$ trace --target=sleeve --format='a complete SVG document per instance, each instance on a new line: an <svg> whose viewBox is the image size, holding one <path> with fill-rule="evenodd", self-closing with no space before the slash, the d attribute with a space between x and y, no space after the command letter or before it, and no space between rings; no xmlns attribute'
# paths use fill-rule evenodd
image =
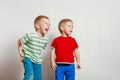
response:
<svg viewBox="0 0 120 80"><path fill-rule="evenodd" d="M23 44L27 42L29 39L30 41L30 37L28 33L25 34L25 35L20 38L20 40Z"/></svg>
<svg viewBox="0 0 120 80"><path fill-rule="evenodd" d="M46 36L46 41L44 46L43 48L44 50L47 45L48 43L48 38Z"/></svg>
<svg viewBox="0 0 120 80"><path fill-rule="evenodd" d="M56 48L56 40L55 38L51 44L51 47Z"/></svg>
<svg viewBox="0 0 120 80"><path fill-rule="evenodd" d="M75 49L79 47L75 39L73 37L73 48Z"/></svg>

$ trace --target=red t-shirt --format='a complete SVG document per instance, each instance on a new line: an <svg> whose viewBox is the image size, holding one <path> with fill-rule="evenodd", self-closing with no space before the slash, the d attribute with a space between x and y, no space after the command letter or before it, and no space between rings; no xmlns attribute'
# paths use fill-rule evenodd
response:
<svg viewBox="0 0 120 80"><path fill-rule="evenodd" d="M56 62L59 63L63 63L61 62L66 63L74 63L74 49L78 47L78 45L75 39L71 37L72 36L66 37L61 36L56 38L55 38L52 43L51 46L55 48L56 58Z"/></svg>

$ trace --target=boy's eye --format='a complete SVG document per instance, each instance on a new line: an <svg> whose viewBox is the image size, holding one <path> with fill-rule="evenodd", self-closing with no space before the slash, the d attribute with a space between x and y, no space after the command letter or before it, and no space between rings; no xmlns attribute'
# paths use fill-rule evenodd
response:
<svg viewBox="0 0 120 80"><path fill-rule="evenodd" d="M69 25L68 27L72 27L72 28L74 27Z"/></svg>
<svg viewBox="0 0 120 80"><path fill-rule="evenodd" d="M72 27L70 25L67 27Z"/></svg>

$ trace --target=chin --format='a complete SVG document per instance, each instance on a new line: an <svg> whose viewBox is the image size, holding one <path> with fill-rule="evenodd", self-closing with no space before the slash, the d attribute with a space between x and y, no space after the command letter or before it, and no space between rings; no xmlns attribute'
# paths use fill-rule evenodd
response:
<svg viewBox="0 0 120 80"><path fill-rule="evenodd" d="M49 32L44 32L44 34L45 34Z"/></svg>
<svg viewBox="0 0 120 80"><path fill-rule="evenodd" d="M70 37L71 34L72 33L68 34Z"/></svg>
<svg viewBox="0 0 120 80"><path fill-rule="evenodd" d="M70 36L70 34L65 35L68 36Z"/></svg>

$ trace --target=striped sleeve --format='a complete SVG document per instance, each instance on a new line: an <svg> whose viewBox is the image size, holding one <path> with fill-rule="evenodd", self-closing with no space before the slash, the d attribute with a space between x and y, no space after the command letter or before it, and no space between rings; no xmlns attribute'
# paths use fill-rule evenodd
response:
<svg viewBox="0 0 120 80"><path fill-rule="evenodd" d="M25 35L20 38L20 40L22 43L26 43L29 39L30 41L30 37L28 33L25 34Z"/></svg>
<svg viewBox="0 0 120 80"><path fill-rule="evenodd" d="M44 39L45 43L44 41L44 45L43 49L45 49L45 48L48 43L48 38L46 36Z"/></svg>

